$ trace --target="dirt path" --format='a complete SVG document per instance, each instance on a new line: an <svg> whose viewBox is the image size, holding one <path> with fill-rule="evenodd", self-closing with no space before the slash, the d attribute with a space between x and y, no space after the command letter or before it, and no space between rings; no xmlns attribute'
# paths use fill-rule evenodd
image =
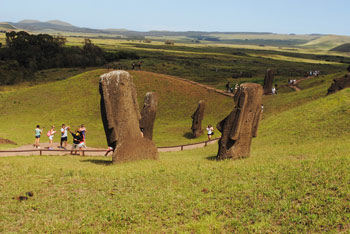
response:
<svg viewBox="0 0 350 234"><path fill-rule="evenodd" d="M188 83L204 88L209 91L215 92L222 95L230 97L232 97L234 96L233 93L227 93L226 91L214 88L207 85L202 84L194 81L182 78L169 75L164 74L160 74L163 76L168 79L180 80L184 82ZM148 74L157 75L159 75L159 73L157 73L146 71L134 71L136 70L132 71L132 72Z"/></svg>
<svg viewBox="0 0 350 234"><path fill-rule="evenodd" d="M26 145L15 148L0 151L0 157L17 156L25 156L40 155L40 150L42 148L42 155L62 155L60 156L70 155L71 146L69 143L66 150L58 148L59 144L54 142L53 147L54 150L48 150L48 143L42 143L40 149L39 149L34 148L33 145ZM175 146L163 147L158 147L158 152L174 152L193 149L200 148L204 147L208 145L215 144L219 139L217 138L210 141L196 143L192 144ZM85 156L104 156L106 149L88 147L84 153ZM111 156L111 153L108 155Z"/></svg>
<svg viewBox="0 0 350 234"><path fill-rule="evenodd" d="M312 77L306 77L298 80L296 80L296 84L292 85L293 84L288 84L288 86L295 90L296 91L298 91L296 92L303 90L301 88L297 86L298 83L304 80L311 78Z"/></svg>

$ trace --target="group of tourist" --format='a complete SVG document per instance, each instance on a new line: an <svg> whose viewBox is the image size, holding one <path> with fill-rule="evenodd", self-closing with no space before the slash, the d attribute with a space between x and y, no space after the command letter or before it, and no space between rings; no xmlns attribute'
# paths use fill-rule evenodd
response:
<svg viewBox="0 0 350 234"><path fill-rule="evenodd" d="M316 77L320 75L320 71L318 70L314 70L316 71L310 71L308 72L308 76L315 76Z"/></svg>
<svg viewBox="0 0 350 234"><path fill-rule="evenodd" d="M86 148L86 132L87 132L86 128L84 124L82 124L72 132L70 127L65 125L66 124L62 124L62 126L60 130L60 146L57 148L67 149L68 133L68 132L72 135L73 139L72 150L71 148L71 153L72 155L74 150L74 154L77 154L77 149L82 150L80 149ZM55 135L57 132L54 125L48 130L47 134L46 134L49 140L49 144L48 148L49 150L53 150L53 139ZM40 138L43 132L43 128L40 128L40 125L37 125L35 131L35 140L34 147L39 149L40 147Z"/></svg>
<svg viewBox="0 0 350 234"><path fill-rule="evenodd" d="M230 83L231 82L227 82L226 86L224 87L226 87L226 91L229 93L234 93L236 89L237 90L239 88L239 84L237 83L233 86L231 88Z"/></svg>
<svg viewBox="0 0 350 234"><path fill-rule="evenodd" d="M134 70L137 66L140 71L142 69L142 65L143 61L139 61L137 64L135 61L132 63L132 70Z"/></svg>
<svg viewBox="0 0 350 234"><path fill-rule="evenodd" d="M289 79L288 82L289 85L296 85L296 79L292 80L294 79Z"/></svg>

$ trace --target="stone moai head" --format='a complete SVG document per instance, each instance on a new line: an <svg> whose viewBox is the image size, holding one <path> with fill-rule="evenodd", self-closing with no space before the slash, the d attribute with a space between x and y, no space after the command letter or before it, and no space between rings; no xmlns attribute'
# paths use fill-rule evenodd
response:
<svg viewBox="0 0 350 234"><path fill-rule="evenodd" d="M141 128L143 132L144 138L146 138L150 140L152 140L153 136L153 129L157 111L158 107L158 97L156 93L152 92L148 92L145 97L144 101L144 105L141 111L141 118L139 123Z"/></svg>
<svg viewBox="0 0 350 234"><path fill-rule="evenodd" d="M261 85L252 83L247 83L240 86L234 97L235 106L233 111L223 120L217 124L217 129L223 134L218 142L219 148L217 159L225 159L230 158L235 159L249 157L252 138L257 136L257 133L259 122L262 116L262 100L263 90Z"/></svg>
<svg viewBox="0 0 350 234"><path fill-rule="evenodd" d="M150 140L142 137L139 125L139 121L141 117L137 101L137 96L132 77L131 77L128 72L118 70L110 72L103 75L100 78L99 88L101 97L101 114L107 140L108 145L114 148L114 152L112 158L113 163L127 161L146 159L158 159L158 154L157 149L154 143Z"/></svg>
<svg viewBox="0 0 350 234"><path fill-rule="evenodd" d="M200 100L198 104L198 106L196 110L192 116L190 117L194 120L192 120L192 125L191 129L193 133L194 137L198 137L203 134L202 126L202 122L204 115L205 106L205 102L202 100Z"/></svg>
<svg viewBox="0 0 350 234"><path fill-rule="evenodd" d="M332 85L330 87L327 92L327 95L332 94L341 90L345 88L349 88L350 86L350 75L345 75L344 77L340 78L334 79Z"/></svg>
<svg viewBox="0 0 350 234"><path fill-rule="evenodd" d="M273 82L274 76L274 71L271 69L267 69L266 74L264 80L263 90L264 88L264 94L267 95L271 94Z"/></svg>

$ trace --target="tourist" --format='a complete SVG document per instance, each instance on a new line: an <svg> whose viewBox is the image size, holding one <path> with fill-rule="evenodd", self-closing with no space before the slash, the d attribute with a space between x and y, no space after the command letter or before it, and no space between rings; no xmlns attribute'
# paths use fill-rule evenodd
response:
<svg viewBox="0 0 350 234"><path fill-rule="evenodd" d="M114 152L114 148L110 146L109 145L104 156L106 156L110 153L108 152Z"/></svg>
<svg viewBox="0 0 350 234"><path fill-rule="evenodd" d="M77 155L77 150L78 148L81 152L81 148L82 149L84 144L82 143L84 143L83 138L83 136L79 130L80 129L76 129L74 133L69 129L71 128L68 128L68 130L71 134L73 138L73 142L71 152L72 155ZM72 152L75 151L75 153Z"/></svg>
<svg viewBox="0 0 350 234"><path fill-rule="evenodd" d="M82 134L84 143L86 144L86 132L87 132L86 128L84 124L81 124L80 128L79 129L79 130L81 133Z"/></svg>
<svg viewBox="0 0 350 234"><path fill-rule="evenodd" d="M226 86L225 84L226 90L229 94L230 90L230 82L227 82Z"/></svg>
<svg viewBox="0 0 350 234"><path fill-rule="evenodd" d="M272 95L276 94L276 88L274 86L272 89L272 93L271 91Z"/></svg>
<svg viewBox="0 0 350 234"><path fill-rule="evenodd" d="M56 132L55 130L55 126L51 126L51 129L48 131L47 135L49 139L49 145L48 149L51 150L53 149L53 138Z"/></svg>
<svg viewBox="0 0 350 234"><path fill-rule="evenodd" d="M61 133L60 149L61 148L62 148L66 150L67 146L68 135L67 134L67 129L70 127L66 127L65 124L62 124Z"/></svg>
<svg viewBox="0 0 350 234"><path fill-rule="evenodd" d="M208 140L211 140L211 136L214 135L214 129L211 124L209 124L206 129L207 131Z"/></svg>
<svg viewBox="0 0 350 234"><path fill-rule="evenodd" d="M42 133L43 129L42 127L40 130L40 125L37 125L35 131L35 140L34 147L36 148L40 148L40 137Z"/></svg>
<svg viewBox="0 0 350 234"><path fill-rule="evenodd" d="M143 61L139 61L138 63L138 67L140 71L142 69L142 65Z"/></svg>

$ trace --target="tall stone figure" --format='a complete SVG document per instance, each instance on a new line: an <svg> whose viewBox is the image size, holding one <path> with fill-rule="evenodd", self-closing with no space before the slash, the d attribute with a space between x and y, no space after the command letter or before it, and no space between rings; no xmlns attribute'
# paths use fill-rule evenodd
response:
<svg viewBox="0 0 350 234"><path fill-rule="evenodd" d="M192 125L191 129L193 133L194 137L196 137L196 138L203 134L202 126L202 122L204 115L205 106L205 102L202 100L200 100L198 104L197 108L193 115L191 116L192 120Z"/></svg>
<svg viewBox="0 0 350 234"><path fill-rule="evenodd" d="M235 105L234 110L223 120L217 124L217 128L222 134L222 135L219 141L219 149L217 159L225 159L230 158L235 159L249 157L252 138L257 136L257 132L260 120L262 116L262 101L263 89L261 85L252 83L247 83L240 86L234 97Z"/></svg>
<svg viewBox="0 0 350 234"><path fill-rule="evenodd" d="M273 81L274 77L274 71L271 69L267 69L266 74L264 79L264 83L263 87L264 91L264 94L267 95L271 94L272 90Z"/></svg>
<svg viewBox="0 0 350 234"><path fill-rule="evenodd" d="M150 140L152 140L153 136L153 129L157 111L158 107L158 98L156 93L152 92L148 92L145 97L144 101L144 105L141 111L140 127L143 131L144 138L146 138Z"/></svg>
<svg viewBox="0 0 350 234"><path fill-rule="evenodd" d="M147 159L158 159L158 154L156 146L151 140L142 137L139 125L139 121L141 117L138 106L136 90L132 78L128 72L118 70L110 72L103 75L100 78L99 88L101 97L101 114L108 145L114 148L114 152L112 158L113 163L136 160Z"/></svg>

